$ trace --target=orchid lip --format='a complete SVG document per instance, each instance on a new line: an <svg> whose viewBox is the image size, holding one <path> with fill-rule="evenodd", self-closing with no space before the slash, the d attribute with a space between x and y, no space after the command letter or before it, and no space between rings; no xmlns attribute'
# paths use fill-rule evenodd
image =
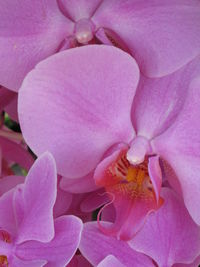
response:
<svg viewBox="0 0 200 267"><path fill-rule="evenodd" d="M160 196L160 173L158 173L159 168L158 163L159 165L158 157L153 158L149 163L146 156L143 162L137 165L131 164L127 158L127 149L122 149L107 158L98 167L95 173L95 180L97 185L104 186L107 193L111 196L110 201L103 207L101 209L98 215L98 223L100 219L100 216L104 208L111 204L113 204L116 210L116 218L114 223L110 229L104 229L99 222L99 224L100 230L106 234L115 236L116 238L124 240L130 240L143 226L147 216L152 212L160 208L163 204L163 200Z"/></svg>
<svg viewBox="0 0 200 267"><path fill-rule="evenodd" d="M8 261L7 256L3 255L0 255L0 266L5 267L9 266L8 265Z"/></svg>

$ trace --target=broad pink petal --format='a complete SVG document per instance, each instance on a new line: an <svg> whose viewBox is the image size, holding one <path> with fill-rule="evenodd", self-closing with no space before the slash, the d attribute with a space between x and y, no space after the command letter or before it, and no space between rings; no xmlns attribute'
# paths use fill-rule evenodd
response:
<svg viewBox="0 0 200 267"><path fill-rule="evenodd" d="M196 259L195 260L195 261L189 264L174 264L173 267L196 267L200 265L200 256Z"/></svg>
<svg viewBox="0 0 200 267"><path fill-rule="evenodd" d="M116 239L112 237L107 236L100 232L98 226L96 222L85 223L83 231L82 237L79 249L85 258L95 266L99 264L103 259L109 255L113 255L115 257L123 264L127 267L133 267L133 261L134 263L134 267L149 267L154 266L152 262L148 257L141 253L138 253L132 249L130 247L125 241L121 241ZM104 223L104 227L110 225L109 223Z"/></svg>
<svg viewBox="0 0 200 267"><path fill-rule="evenodd" d="M114 47L99 45L92 45L79 48L70 49L53 56L37 65L36 69L31 72L27 76L19 93L19 118L23 134L26 141L35 153L39 155L46 150L50 151L56 159L59 174L67 177L76 178L82 177L92 171L96 166L106 151L113 145L119 142L129 142L134 134L133 128L130 119L130 110L139 77L139 71L134 59L122 51Z"/></svg>
<svg viewBox="0 0 200 267"><path fill-rule="evenodd" d="M48 243L43 243L35 241L31 241L20 244L16 249L16 255L20 258L25 260L30 261L38 259L43 259L48 261L47 267L57 267L66 266L68 264L75 253L78 247L80 240L82 228L82 223L80 219L74 216L63 216L55 220L55 235L52 241Z"/></svg>
<svg viewBox="0 0 200 267"><path fill-rule="evenodd" d="M23 188L19 188L15 193L15 201L14 203L16 207L16 216L18 224L18 237L17 242L18 244L28 240L35 240L43 242L48 242L53 238L54 234L53 211L53 207L55 203L56 197L56 191L57 181L56 168L54 160L50 153L47 152L38 159L30 170L26 178Z"/></svg>
<svg viewBox="0 0 200 267"><path fill-rule="evenodd" d="M63 177L62 178L60 182L60 186L62 190L64 190L68 192L75 193L84 193L94 191L98 189L98 188L95 183L93 176L93 172L92 172L87 175L83 177L75 179L71 178Z"/></svg>
<svg viewBox="0 0 200 267"><path fill-rule="evenodd" d="M32 262L28 261L24 261L14 256L13 255L11 262L9 259L9 265L13 267L20 267L18 266L23 267L41 267L46 266L45 263L46 265L46 261L44 260L40 260L30 261Z"/></svg>
<svg viewBox="0 0 200 267"><path fill-rule="evenodd" d="M111 30L116 34L124 41L139 64L144 74L151 77L157 77L166 75L173 72L199 55L200 49L200 37L199 33L200 21L200 3L196 0L164 0L134 1L130 0L126 1L116 0L104 0L93 17L94 21L98 27L103 27Z"/></svg>
<svg viewBox="0 0 200 267"><path fill-rule="evenodd" d="M13 206L13 198L14 190L11 190L9 191L0 197L0 229L7 231L10 234L14 237L16 236L16 230L17 232L16 226L14 213Z"/></svg>
<svg viewBox="0 0 200 267"><path fill-rule="evenodd" d="M199 136L200 128L199 120L200 114L200 107L199 103L200 99L200 78L193 80L189 88L186 102L182 110L174 124L164 133L151 142L154 148L154 151L166 160L170 165L176 174L179 180L181 187L185 204L196 223L200 224L200 194L199 196L200 188L200 134Z"/></svg>
<svg viewBox="0 0 200 267"><path fill-rule="evenodd" d="M181 199L178 198L172 190L165 188L167 189L163 189L162 195L165 200L164 205L156 212L150 215L149 216L143 228L129 243L133 249L146 254L155 260L159 266L171 266L175 263L189 263L193 261L199 254L200 248L200 228L193 221L183 203Z"/></svg>
<svg viewBox="0 0 200 267"><path fill-rule="evenodd" d="M86 0L59 0L59 5L64 14L69 18L74 21L78 21L80 19L91 18L102 1L100 0L94 0L90 1Z"/></svg>
<svg viewBox="0 0 200 267"><path fill-rule="evenodd" d="M28 0L8 0L2 2L0 8L1 27L0 28L0 56L1 60L0 71L0 84L12 90L17 91L19 88L25 76L38 62L51 55L56 53L61 43L71 30L71 22L59 11L56 0L34 0L36 1Z"/></svg>
<svg viewBox="0 0 200 267"><path fill-rule="evenodd" d="M111 255L108 255L104 260L99 263L97 267L126 267L125 265L121 263L118 259Z"/></svg>
<svg viewBox="0 0 200 267"><path fill-rule="evenodd" d="M200 57L197 57L196 59L179 70L172 74L161 78L156 78L152 79L146 78L142 76L135 96L132 111L132 120L136 131L139 136L143 136L147 138L147 139L151 139L165 131L174 123L178 115L181 111L187 97L188 88L192 78L198 73L200 73Z"/></svg>

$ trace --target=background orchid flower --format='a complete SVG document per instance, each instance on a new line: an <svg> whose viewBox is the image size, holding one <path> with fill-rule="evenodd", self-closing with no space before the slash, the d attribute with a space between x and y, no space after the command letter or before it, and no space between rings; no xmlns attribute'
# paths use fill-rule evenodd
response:
<svg viewBox="0 0 200 267"><path fill-rule="evenodd" d="M104 260L99 263L97 267L114 267L116 266L121 267L125 267L125 265L120 262L117 258L111 255L108 255Z"/></svg>
<svg viewBox="0 0 200 267"><path fill-rule="evenodd" d="M137 252L129 246L127 242L121 240L117 240L116 238L109 236L105 235L100 231L98 227L97 222L89 222L84 224L83 233L82 231L82 236L79 248L83 256L94 266L104 266L105 263L105 258L112 256L115 257L116 261L120 262L120 267L124 266L128 267L132 267L134 262L134 267L138 267L142 266L147 267L155 267L154 263L149 257L142 253ZM105 222L105 225L110 224ZM114 265L117 266L119 265Z"/></svg>
<svg viewBox="0 0 200 267"><path fill-rule="evenodd" d="M18 90L25 76L37 63L61 50L84 44L91 42L96 43L113 44L127 51L135 57L145 75L152 76L162 76L170 73L176 70L197 56L200 51L200 38L199 34L200 20L200 3L196 0L162 0L138 1L128 0L124 1L118 0L57 0L8 0L1 3L0 10L1 23L0 26L0 57L1 61L0 74L0 84L14 91Z"/></svg>
<svg viewBox="0 0 200 267"><path fill-rule="evenodd" d="M55 163L53 157L48 153L44 153L35 163L29 172L24 184L18 186L2 195L0 199L0 260L1 264L12 266L32 266L36 267L45 266L63 266L67 264L75 253L79 244L82 225L81 220L74 216L62 216L54 220L53 217L53 208L56 198L57 175Z"/></svg>
<svg viewBox="0 0 200 267"><path fill-rule="evenodd" d="M139 81L139 71L136 63L132 57L120 50L113 47L92 45L69 50L58 54L42 62L27 76L19 93L19 116L22 130L25 140L37 155L48 149L55 157L58 167L59 174L73 178L80 178L94 172L94 178L97 185L106 189L116 210L116 221L112 228L106 230L107 233L115 235L122 239L130 239L141 228L148 213L161 207L163 200L159 197L163 174L160 159L168 162L176 173L176 179L181 183L183 197L186 205L196 222L200 223L199 202L199 190L199 177L196 171L199 167L198 152L199 136L198 123L191 129L192 120L199 117L199 105L191 103L198 103L198 95L191 87L191 83L195 78L198 72L199 58L187 66L175 73L159 79L141 79L136 93L136 89ZM173 134L172 144L168 144L166 135L171 129L178 130L179 124L186 123L187 127L179 135ZM184 161L183 150L187 156L188 145L194 147L190 154L193 160ZM195 164L193 173L189 171L188 164ZM182 162L187 167L183 173ZM188 142L188 134L193 142ZM172 160L179 163L175 166ZM191 184L188 179L189 174L191 178ZM165 138L163 143L161 137ZM191 154L195 149L196 153ZM54 124L49 123L53 120ZM196 98L194 102L194 93Z"/></svg>
<svg viewBox="0 0 200 267"><path fill-rule="evenodd" d="M143 257L147 255L154 260L156 264L148 262L149 266L166 266L173 267L178 266L183 267L188 265L189 267L199 254L200 248L200 227L196 225L193 221L184 205L183 201L169 188L163 188L161 193L166 201L161 208L155 213L150 214L145 225L137 235L133 239L128 242L129 246L126 248L131 256L130 247L133 249L132 253L138 252L138 258ZM133 261L136 267L138 265L137 261L127 256L123 249L128 244L127 243L102 234L99 230L96 222L85 224L80 245L80 249L82 253L91 263L95 265L100 262L101 258L105 255L105 259L97 266L111 266L115 263L113 266L133 266ZM197 259L194 266L198 266L200 260ZM140 266L145 266L146 262L144 261ZM117 260L120 262L117 265Z"/></svg>
<svg viewBox="0 0 200 267"><path fill-rule="evenodd" d="M33 157L32 156L24 146L20 143L16 142L16 140L11 140L11 139L6 137L6 136L10 137L15 138L15 134L17 139L18 137L18 133L11 132L6 130L0 129L0 177L1 177L14 174L12 167L13 164L19 164L20 167L23 168L28 171L32 165L34 161Z"/></svg>
<svg viewBox="0 0 200 267"><path fill-rule="evenodd" d="M172 267L194 267L199 266L200 262L200 256L196 259L195 260L195 261L189 264L176 264Z"/></svg>
<svg viewBox="0 0 200 267"><path fill-rule="evenodd" d="M165 187L162 192L163 197L165 201L164 205L154 214L150 214L144 226L140 232L129 243L132 248L149 256L154 259L158 266L174 266L174 264L191 264L199 256L200 252L200 227L195 224L184 205L183 201L171 190ZM196 261L196 267L200 262L200 258L197 265Z"/></svg>

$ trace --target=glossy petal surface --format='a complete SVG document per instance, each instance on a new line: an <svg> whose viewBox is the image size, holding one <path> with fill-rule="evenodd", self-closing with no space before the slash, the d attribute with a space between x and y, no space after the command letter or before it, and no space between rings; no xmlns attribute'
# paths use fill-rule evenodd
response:
<svg viewBox="0 0 200 267"><path fill-rule="evenodd" d="M115 257L123 264L128 267L132 267L134 261L134 267L142 267L140 266L149 267L154 266L152 262L148 257L141 253L138 253L129 247L129 246L126 242L118 240L112 237L109 237L101 233L96 222L85 223L84 227L81 241L80 246L81 253L95 266L99 264L103 259L109 255L113 255ZM108 226L110 224L105 222L104 226Z"/></svg>
<svg viewBox="0 0 200 267"><path fill-rule="evenodd" d="M108 46L100 46L92 45L68 50L60 53L44 61L37 65L36 69L29 73L24 82L19 94L19 117L23 134L27 142L36 154L40 155L43 151L48 150L52 153L56 160L58 171L63 176L74 178L82 177L92 171L96 166L102 157L106 150L116 143L122 142L129 142L134 133L130 119L130 111L133 98L139 78L139 71L136 62L129 55L118 49Z"/></svg>
<svg viewBox="0 0 200 267"><path fill-rule="evenodd" d="M115 266L120 267L125 267L125 265L123 264L113 256L112 255L108 255L104 260L99 263L97 267L117 267Z"/></svg>
<svg viewBox="0 0 200 267"><path fill-rule="evenodd" d="M61 8L61 9L67 17L74 21L78 21L80 19L87 18L91 18L102 1L100 0L94 0L90 1L86 0L59 0L59 4Z"/></svg>
<svg viewBox="0 0 200 267"><path fill-rule="evenodd" d="M159 266L173 266L174 263L189 263L193 261L198 256L200 247L200 228L193 221L183 203L181 199L178 198L172 190L168 189L163 189L162 195L165 200L164 204L157 212L150 215L141 231L129 242L132 248L139 252L147 254L157 262Z"/></svg>
<svg viewBox="0 0 200 267"><path fill-rule="evenodd" d="M56 0L10 0L1 2L0 11L1 22L0 29L0 56L1 60L0 71L0 84L12 90L17 91L19 88L25 76L35 65L37 63L43 59L55 53L64 38L70 30L71 24L61 13L58 8Z"/></svg>
<svg viewBox="0 0 200 267"><path fill-rule="evenodd" d="M151 79L141 76L141 77L137 92L135 96L132 111L132 120L136 131L138 135L144 136L148 139L151 139L167 130L175 121L177 117L181 111L187 98L187 94L191 80L200 73L200 59L198 56L196 59L179 70L172 74L161 78L155 78Z"/></svg>
<svg viewBox="0 0 200 267"><path fill-rule="evenodd" d="M180 183L185 203L191 215L196 222L200 225L200 200L199 196L200 186L200 159L199 161L200 153L200 139L199 135L200 129L199 125L200 108L199 104L200 98L200 80L195 78L192 82L188 91L187 99L183 108L177 119L173 125L164 133L151 142L154 147L154 151L162 157L170 164L178 178Z"/></svg>
<svg viewBox="0 0 200 267"><path fill-rule="evenodd" d="M56 189L57 183L56 168L55 163L53 157L48 153L46 153L38 159L30 170L26 179L23 187L18 187L15 193L14 200L14 205L16 209L16 218L18 226L18 236L17 243L21 243L25 241L31 240L35 240L44 242L48 242L53 238L54 234L53 211L53 207L55 203L56 197Z"/></svg>
<svg viewBox="0 0 200 267"><path fill-rule="evenodd" d="M71 259L75 253L79 245L82 227L82 223L81 220L74 216L63 216L55 220L55 237L48 243L44 243L33 241L23 243L18 246L16 251L16 255L20 258L31 261L37 259L43 259L48 261L47 267L61 267L65 266Z"/></svg>
<svg viewBox="0 0 200 267"><path fill-rule="evenodd" d="M186 1L188 0L165 0L135 1L129 0L125 1L117 0L104 0L100 6L94 16L93 19L97 25L113 31L116 34L125 42L132 54L136 59L140 66L144 74L150 77L159 77L173 72L196 57L200 51L200 37L199 33L200 21L200 3L196 0Z"/></svg>

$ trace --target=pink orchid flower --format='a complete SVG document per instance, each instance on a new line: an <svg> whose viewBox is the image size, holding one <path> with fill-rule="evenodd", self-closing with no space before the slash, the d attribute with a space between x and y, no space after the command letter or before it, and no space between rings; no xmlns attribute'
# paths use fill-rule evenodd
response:
<svg viewBox="0 0 200 267"><path fill-rule="evenodd" d="M117 267L115 266L120 267L126 267L125 265L120 262L117 258L112 255L108 255L107 257L100 262L97 266L98 267Z"/></svg>
<svg viewBox="0 0 200 267"><path fill-rule="evenodd" d="M117 266L121 267L144 266L175 267L198 266L200 259L196 257L200 255L200 227L195 224L190 216L181 199L169 188L163 188L161 193L164 199L166 200L162 207L155 213L150 214L145 225L135 237L127 243L102 234L99 230L96 222L85 223L84 227L80 247L81 252L85 258L95 266L99 264L98 266ZM139 263L136 260L144 258L144 255L149 256L156 264L147 260ZM110 223L104 222L105 226ZM127 246L127 253L125 250L125 246ZM192 265L194 261L197 265Z"/></svg>
<svg viewBox="0 0 200 267"><path fill-rule="evenodd" d="M138 267L155 267L155 266L151 258L146 255L142 253L138 252L131 248L127 242L122 240L118 240L114 237L108 236L102 233L99 229L97 222L89 222L84 224L83 233L82 231L82 236L79 248L83 256L94 266L99 266L97 265L103 266L108 259L104 259L110 255L116 258L115 262L120 262L120 266L133 267L131 266ZM109 223L104 223L105 226L109 225ZM114 265L117 266L119 265Z"/></svg>
<svg viewBox="0 0 200 267"><path fill-rule="evenodd" d="M38 62L62 50L76 46L86 44L91 42L96 43L113 44L127 51L135 57L145 75L156 77L168 74L183 66L198 55L200 51L200 37L199 33L200 21L200 2L197 0L153 0L145 1L127 0L125 1L117 0L36 0L6 0L1 3L0 10L1 25L0 28L0 57L1 61L0 70L0 84L17 92L25 76Z"/></svg>
<svg viewBox="0 0 200 267"><path fill-rule="evenodd" d="M34 152L39 155L47 149L55 156L59 174L75 179L94 174L94 179L97 186L105 188L116 210L116 220L111 229L106 229L107 233L125 240L132 238L144 223L146 216L151 212L160 208L163 202L160 193L163 176L168 178L176 190L180 192L190 213L195 221L200 224L199 199L200 184L199 169L200 164L199 159L200 144L199 135L199 84L196 78L199 73L199 58L177 72L163 78L147 79L139 76L139 70L135 61L131 56L119 49L109 46L102 46L92 45L61 52L40 63L26 78L19 92L19 117L24 138ZM174 171L173 180L164 169L167 162Z"/></svg>
<svg viewBox="0 0 200 267"><path fill-rule="evenodd" d="M27 266L31 267L54 266L63 267L69 262L77 250L80 240L80 236L82 228L82 224L81 220L74 216L62 216L54 220L53 217L53 208L56 198L57 176L55 162L50 153L44 153L35 163L29 172L24 184L18 186L2 195L0 199L0 261L1 265L17 267Z"/></svg>

